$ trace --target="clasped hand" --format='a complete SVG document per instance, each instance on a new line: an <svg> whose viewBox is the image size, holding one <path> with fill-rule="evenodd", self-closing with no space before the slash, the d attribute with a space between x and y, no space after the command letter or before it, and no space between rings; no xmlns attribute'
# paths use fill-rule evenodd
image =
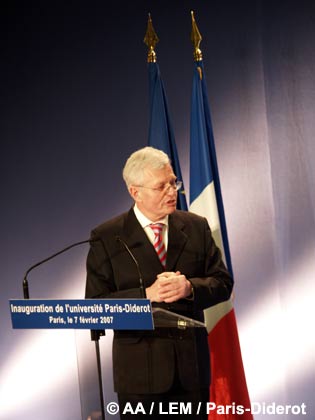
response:
<svg viewBox="0 0 315 420"><path fill-rule="evenodd" d="M159 302L171 303L176 301L187 297L191 294L192 288L191 283L185 278L187 277L178 271L176 272L164 272L158 275L154 283L150 287L146 288L146 294L148 299L152 302Z"/></svg>

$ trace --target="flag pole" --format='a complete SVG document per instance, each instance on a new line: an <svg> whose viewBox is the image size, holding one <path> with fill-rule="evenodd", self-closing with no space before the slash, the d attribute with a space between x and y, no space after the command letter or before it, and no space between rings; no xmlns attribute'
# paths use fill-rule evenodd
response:
<svg viewBox="0 0 315 420"><path fill-rule="evenodd" d="M156 63L157 59L155 48L156 44L160 41L154 29L150 13L148 15L148 21L146 33L144 39L144 43L147 45L148 49L147 62L150 63Z"/></svg>
<svg viewBox="0 0 315 420"><path fill-rule="evenodd" d="M191 39L194 49L194 60L197 61L202 61L202 52L200 49L200 42L202 41L202 37L197 26L194 16L194 12L192 10L191 12L192 26Z"/></svg>

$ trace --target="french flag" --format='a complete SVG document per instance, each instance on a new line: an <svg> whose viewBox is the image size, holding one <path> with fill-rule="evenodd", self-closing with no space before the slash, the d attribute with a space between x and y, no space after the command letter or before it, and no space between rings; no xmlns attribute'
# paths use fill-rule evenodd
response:
<svg viewBox="0 0 315 420"><path fill-rule="evenodd" d="M202 59L195 61L193 80L191 109L190 144L190 211L207 218L216 244L220 249L229 272L233 275L223 206L211 119L207 94L207 90ZM243 365L235 315L231 298L230 300L205 310L205 318L208 331L208 340L210 348L211 368L210 402L226 407L228 405L240 405L246 408L250 408L250 402ZM209 416L210 420L231 420L236 418L232 410L223 414L215 410L211 410ZM251 411L245 411L241 419L249 420L253 418Z"/></svg>

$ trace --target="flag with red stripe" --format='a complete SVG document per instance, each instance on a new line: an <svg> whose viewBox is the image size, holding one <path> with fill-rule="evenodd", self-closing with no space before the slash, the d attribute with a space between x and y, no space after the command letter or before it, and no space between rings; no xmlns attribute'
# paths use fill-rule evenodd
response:
<svg viewBox="0 0 315 420"><path fill-rule="evenodd" d="M196 51L193 81L191 107L190 147L190 206L189 210L207 218L214 238L218 247L220 248L228 269L232 274L232 269L220 182L212 127L202 57L199 49L200 37ZM250 408L250 402L242 359L235 316L232 301L229 300L206 310L205 314L211 358L211 376L210 401L218 405L226 406L235 404ZM230 420L235 419L235 413L231 412L223 414L211 409L209 416L210 420ZM251 412L246 412L242 415L242 419L253 419ZM195 23L193 18L193 32Z"/></svg>

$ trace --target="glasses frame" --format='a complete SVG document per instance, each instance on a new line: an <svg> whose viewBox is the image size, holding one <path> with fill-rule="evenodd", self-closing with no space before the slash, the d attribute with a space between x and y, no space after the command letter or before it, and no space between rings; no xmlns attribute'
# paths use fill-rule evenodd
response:
<svg viewBox="0 0 315 420"><path fill-rule="evenodd" d="M173 186L170 182L163 185L165 186L157 187L150 187L142 185L135 185L135 187L138 187L152 190L162 192L168 192L171 188L177 191L179 191L181 188L183 184L183 182L178 180L175 180Z"/></svg>

